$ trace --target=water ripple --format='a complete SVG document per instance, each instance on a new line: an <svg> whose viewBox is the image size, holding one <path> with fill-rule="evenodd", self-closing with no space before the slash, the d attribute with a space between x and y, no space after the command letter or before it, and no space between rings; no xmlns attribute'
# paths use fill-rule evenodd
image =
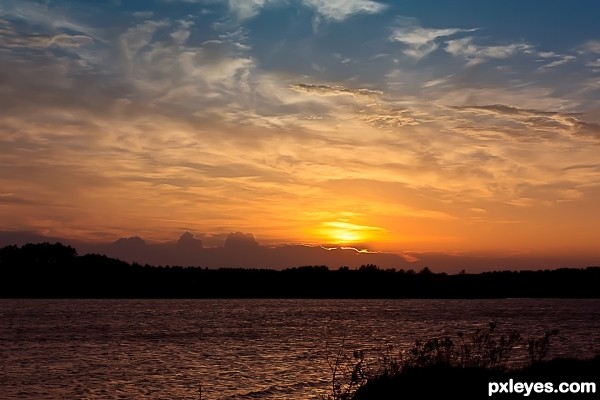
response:
<svg viewBox="0 0 600 400"><path fill-rule="evenodd" d="M570 355L593 354L600 351L600 300L515 299L511 300L0 300L0 337L2 362L0 366L0 392L6 400L27 398L44 399L197 399L200 384L204 400L247 399L317 399L328 391L329 379L328 351L343 342L347 348L382 348L389 344L407 348L415 339L468 330L494 320L505 330L517 329L526 335L539 335L550 329L560 329L563 340L555 350L555 354Z"/></svg>

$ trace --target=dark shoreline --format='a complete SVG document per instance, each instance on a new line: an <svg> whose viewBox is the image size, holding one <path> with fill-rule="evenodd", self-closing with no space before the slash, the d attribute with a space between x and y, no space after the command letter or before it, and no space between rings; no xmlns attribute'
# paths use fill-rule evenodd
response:
<svg viewBox="0 0 600 400"><path fill-rule="evenodd" d="M73 248L59 244L44 243L35 245L9 246L0 249L0 298L131 298L182 299L191 298L324 299L493 299L514 298L600 298L600 267L529 271L498 271L475 274L462 273L458 274L434 273L425 268L418 272L411 270L381 269L374 265L364 265L358 269L341 268L333 271L326 266L306 266L282 270L233 268L211 269L196 267L135 265L97 254L78 256Z"/></svg>
<svg viewBox="0 0 600 400"><path fill-rule="evenodd" d="M575 399L597 398L600 384L600 355L593 358L578 359L574 358L558 358L540 362L523 368L503 371L483 368L464 368L442 365L436 365L418 368L412 368L393 376L380 376L361 386L352 397L352 400L376 400L410 398L414 399L419 398L502 399ZM568 383L595 383L595 393L561 393L555 392L563 382ZM516 383L535 383L542 383L543 387L537 386L538 393L532 387L529 396L524 396L524 390L519 393L515 391ZM513 393L500 392L500 383L505 384L504 389L511 389ZM490 397L490 391L495 391ZM552 383L551 387L545 384Z"/></svg>

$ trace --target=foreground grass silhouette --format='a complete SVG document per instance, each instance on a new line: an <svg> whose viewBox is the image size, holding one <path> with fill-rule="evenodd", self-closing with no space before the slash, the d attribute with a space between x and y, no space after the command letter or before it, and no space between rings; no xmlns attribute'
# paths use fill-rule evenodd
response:
<svg viewBox="0 0 600 400"><path fill-rule="evenodd" d="M592 359L581 360L573 359L555 359L538 363L521 369L502 371L480 367L460 367L448 365L434 365L423 367L410 367L395 375L383 375L369 381L358 389L350 399L355 400L387 400L410 399L483 399L487 398L508 399L591 399L598 398L598 392L572 394L554 392L562 382L573 383L594 382L598 385L600 377L600 355ZM490 396L490 383L507 383L513 380L513 385L518 382L531 384L537 382L553 384L551 393L546 393L544 387L541 394L532 390L527 397L524 392L516 393L497 392Z"/></svg>
<svg viewBox="0 0 600 400"><path fill-rule="evenodd" d="M333 374L330 400L386 400L409 399L484 399L488 398L511 399L587 399L598 398L598 386L600 382L600 355L588 359L558 358L546 361L551 341L558 336L558 331L551 331L538 338L524 338L516 331L498 334L495 323L490 323L487 329L478 329L469 334L458 333L456 339L446 336L425 340L417 340L412 348L407 351L396 353L389 347L374 358L357 349L348 357L341 348L330 364ZM563 382L570 384L593 383L590 387L575 386L581 393L562 393L558 390Z"/></svg>

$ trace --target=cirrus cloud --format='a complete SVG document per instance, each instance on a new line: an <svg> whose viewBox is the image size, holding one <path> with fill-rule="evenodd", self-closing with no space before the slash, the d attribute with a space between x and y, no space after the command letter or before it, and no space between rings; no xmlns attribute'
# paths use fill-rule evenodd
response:
<svg viewBox="0 0 600 400"><path fill-rule="evenodd" d="M398 19L400 25L394 28L389 38L390 41L402 43L408 47L402 52L411 57L417 59L421 59L437 49L439 47L438 38L453 36L460 33L472 32L477 29L443 28L441 29L421 27L414 18L409 18L403 17Z"/></svg>
<svg viewBox="0 0 600 400"><path fill-rule="evenodd" d="M371 0L303 0L304 4L313 8L323 17L329 20L338 21L342 21L351 16L357 14L375 14L383 11L386 7L385 5Z"/></svg>
<svg viewBox="0 0 600 400"><path fill-rule="evenodd" d="M386 9L387 5L371 0L299 0L302 5L312 8L322 17L328 20L335 21L342 21L356 14L376 14ZM234 14L238 20L244 20L254 17L259 14L262 9L269 6L274 6L286 4L286 0L221 0L226 3L230 12ZM203 3L205 0L181 0L185 2Z"/></svg>
<svg viewBox="0 0 600 400"><path fill-rule="evenodd" d="M447 41L445 50L449 53L455 56L462 56L468 60L467 66L471 66L480 64L491 59L504 59L512 56L520 52L526 53L531 52L533 48L531 45L524 43L514 43L506 45L492 45L488 46L474 44L474 37L465 37L467 38L456 39Z"/></svg>

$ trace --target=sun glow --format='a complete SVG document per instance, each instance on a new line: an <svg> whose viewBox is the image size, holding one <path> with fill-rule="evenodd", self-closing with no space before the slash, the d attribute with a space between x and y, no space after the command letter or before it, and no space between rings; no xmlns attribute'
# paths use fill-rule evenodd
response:
<svg viewBox="0 0 600 400"><path fill-rule="evenodd" d="M357 242L363 240L363 236L358 232L339 229L340 230L330 230L329 234L335 243L348 243Z"/></svg>
<svg viewBox="0 0 600 400"><path fill-rule="evenodd" d="M381 228L354 224L342 221L334 221L330 222L324 222L317 232L318 235L330 243L341 244L362 243L373 240L375 236L375 233L382 230Z"/></svg>

